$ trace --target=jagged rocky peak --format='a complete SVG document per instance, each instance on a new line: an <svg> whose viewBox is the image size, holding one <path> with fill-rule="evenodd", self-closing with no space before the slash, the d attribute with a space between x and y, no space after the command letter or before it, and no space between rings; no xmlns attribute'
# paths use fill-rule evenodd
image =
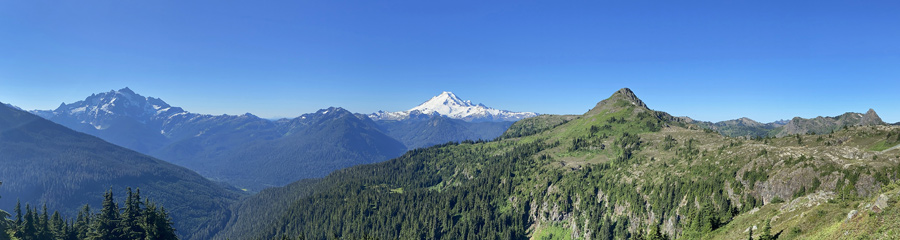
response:
<svg viewBox="0 0 900 240"><path fill-rule="evenodd" d="M111 90L107 92L97 94L93 94L84 100L69 104L62 103L54 112L57 114L70 114L106 112L112 114L146 114L153 115L157 110L170 108L170 105L158 98L146 97L137 94L129 88L127 87L118 90Z"/></svg>
<svg viewBox="0 0 900 240"><path fill-rule="evenodd" d="M627 88L622 88L614 93L608 98L597 103L595 107L586 113L586 115L592 115L600 113L604 111L615 111L620 107L617 107L617 102L624 101L625 103L633 105L639 108L645 109L649 109L647 105L643 101L637 97L631 89Z"/></svg>
<svg viewBox="0 0 900 240"><path fill-rule="evenodd" d="M86 123L92 125L98 130L108 128L115 119L128 118L133 119L141 123L145 123L154 119L160 119L182 113L186 113L183 109L171 106L161 99L141 96L126 86L125 88L92 94L84 99L70 104L61 103L59 107L54 110L34 110L29 112L47 119L65 118L75 122Z"/></svg>
<svg viewBox="0 0 900 240"><path fill-rule="evenodd" d="M886 123L883 121L874 110L870 108L862 117L860 121L860 125L882 125Z"/></svg>

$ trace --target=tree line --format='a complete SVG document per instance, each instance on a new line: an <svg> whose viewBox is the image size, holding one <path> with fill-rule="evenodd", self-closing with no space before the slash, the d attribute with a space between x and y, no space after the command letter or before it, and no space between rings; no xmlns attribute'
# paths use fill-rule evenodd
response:
<svg viewBox="0 0 900 240"><path fill-rule="evenodd" d="M100 211L96 213L92 211L89 205L85 204L74 219L64 218L57 210L51 214L45 203L41 209L27 204L22 208L21 204L17 202L14 211L14 216L0 209L0 231L0 240L12 239L27 240L90 240L161 239L178 239L172 226L173 223L166 209L149 200L142 200L140 196L140 190L133 192L129 187L123 207L116 202L111 189L105 193Z"/></svg>

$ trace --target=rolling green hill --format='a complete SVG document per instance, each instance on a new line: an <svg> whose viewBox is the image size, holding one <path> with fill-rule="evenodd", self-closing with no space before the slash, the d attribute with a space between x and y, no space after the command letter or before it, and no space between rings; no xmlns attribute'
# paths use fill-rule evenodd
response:
<svg viewBox="0 0 900 240"><path fill-rule="evenodd" d="M628 89L622 89L583 115L572 118L535 120L543 123L523 121L510 128L510 133L498 141L449 144L411 151L400 157L383 163L353 167L335 172L318 182L304 186L302 193L280 194L291 199L248 199L241 206L264 206L269 202L280 202L277 207L289 206L279 215L253 215L255 231L237 234L229 228L217 235L217 239L254 237L263 239L284 236L317 239L342 238L419 239L602 239L672 237L691 239L730 236L731 229L748 228L748 223L761 224L746 219L785 203L821 195L841 205L872 197L900 175L900 149L892 147L900 143L900 128L885 125L848 127L831 134L793 136L752 140L726 137L665 113L651 110ZM805 234L835 226L830 218L822 222L805 225L799 231ZM770 220L774 230L783 229L785 218ZM847 214L838 209L824 215Z"/></svg>

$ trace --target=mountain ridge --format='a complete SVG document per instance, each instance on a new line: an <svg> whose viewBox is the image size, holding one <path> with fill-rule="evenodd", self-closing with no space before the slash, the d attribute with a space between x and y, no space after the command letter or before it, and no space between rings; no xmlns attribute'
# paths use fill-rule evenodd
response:
<svg viewBox="0 0 900 240"><path fill-rule="evenodd" d="M838 116L830 117L819 116L814 118L809 118L795 117L790 120L781 120L769 123L760 123L751 119L744 117L736 119L717 122L711 122L695 120L688 117L680 117L687 121L705 128L713 130L727 136L735 137L739 136L756 137L781 137L789 135L802 134L826 134L837 130L846 126L861 126L888 125L878 115L874 110L870 108L864 113L847 112Z"/></svg>

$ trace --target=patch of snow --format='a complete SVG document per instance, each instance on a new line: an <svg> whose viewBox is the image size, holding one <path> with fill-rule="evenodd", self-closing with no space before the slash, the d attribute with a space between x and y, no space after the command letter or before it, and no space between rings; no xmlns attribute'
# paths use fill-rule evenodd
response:
<svg viewBox="0 0 900 240"><path fill-rule="evenodd" d="M82 106L82 107L75 108L70 111L71 114L77 114L85 112L87 108L86 106Z"/></svg>

